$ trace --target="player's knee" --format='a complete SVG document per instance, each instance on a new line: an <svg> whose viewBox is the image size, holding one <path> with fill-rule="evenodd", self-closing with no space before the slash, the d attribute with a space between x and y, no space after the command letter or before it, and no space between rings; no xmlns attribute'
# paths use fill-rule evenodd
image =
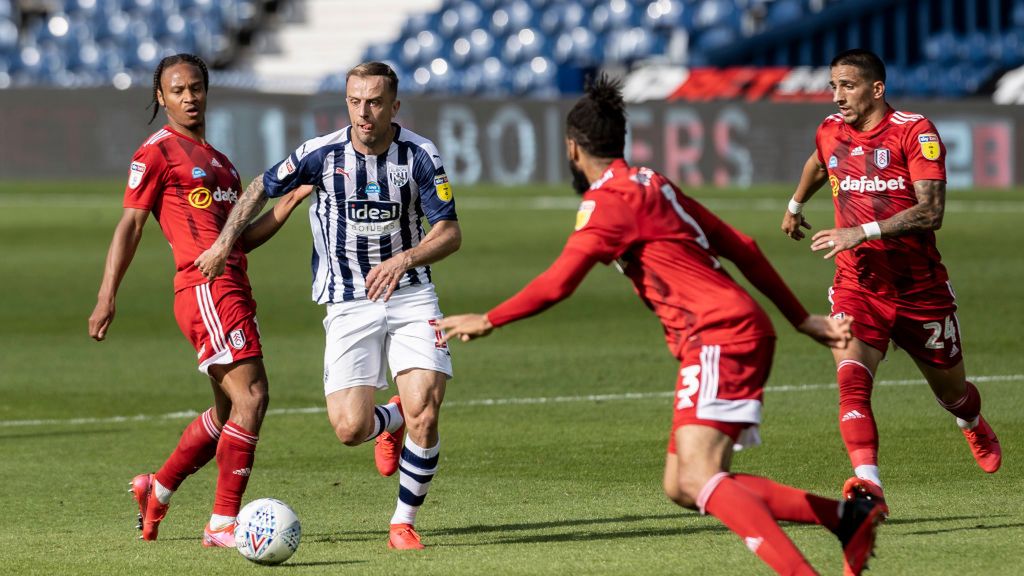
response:
<svg viewBox="0 0 1024 576"><path fill-rule="evenodd" d="M436 435L438 428L438 420L439 412L438 407L425 407L414 414L406 414L406 425L408 433L414 438L419 438Z"/></svg>
<svg viewBox="0 0 1024 576"><path fill-rule="evenodd" d="M340 442L348 446L356 446L362 444L370 433L372 424L368 425L359 419L339 418L332 422L336 436Z"/></svg>
<svg viewBox="0 0 1024 576"><path fill-rule="evenodd" d="M666 497L671 501L684 508L697 510L696 499L689 494L684 488L681 481L677 480L675 481L666 481L663 486Z"/></svg>

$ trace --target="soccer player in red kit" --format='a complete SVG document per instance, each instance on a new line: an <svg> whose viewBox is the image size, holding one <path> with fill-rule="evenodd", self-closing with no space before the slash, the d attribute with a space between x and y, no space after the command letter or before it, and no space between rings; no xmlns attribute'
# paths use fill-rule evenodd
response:
<svg viewBox="0 0 1024 576"><path fill-rule="evenodd" d="M878 56L866 50L856 49L840 53L831 63L831 87L839 112L826 118L817 131L815 152L808 159L781 226L784 233L797 240L805 237L801 227L811 229L801 212L803 204L828 180L835 205L835 228L819 231L811 239L811 250L826 251L825 258L835 257L836 273L829 295L833 317L853 316L853 341L846 349L834 349L840 395L840 431L856 474L843 487L845 497L861 491L884 503L878 464L879 438L870 403L873 378L890 342L907 351L925 377L940 405L955 416L979 466L986 472L995 473L1001 465L1001 450L995 433L982 416L979 390L966 379L955 297L937 248L934 231L941 227L945 201L945 150L935 127L925 116L893 109L885 100L885 66Z"/></svg>
<svg viewBox="0 0 1024 576"><path fill-rule="evenodd" d="M780 574L812 574L816 572L778 525L779 521L819 524L837 534L843 547L846 573L860 574L873 547L876 527L883 513L879 505L862 496L845 502L823 498L764 478L729 472L734 445L757 445L764 385L772 363L775 335L765 311L724 271L719 258L733 260L747 279L773 301L797 330L828 346L843 347L850 338L849 320L808 314L751 239L728 225L652 169L629 166L623 158L626 132L625 108L619 84L602 76L592 83L567 116L567 149L576 190L583 194L575 229L558 259L520 292L484 315L456 315L440 321L447 337L466 340L487 335L495 328L538 313L569 296L596 263L616 263L633 284L636 293L660 318L670 351L681 361L663 485L667 496L681 506L715 516L745 541L746 546Z"/></svg>
<svg viewBox="0 0 1024 576"><path fill-rule="evenodd" d="M141 538L154 541L172 495L185 478L216 457L219 472L212 516L204 531L203 546L233 548L235 519L252 467L258 434L268 401L267 381L244 253L269 239L311 188L302 189L253 223L232 251L225 275L209 283L193 264L194 259L215 241L241 190L238 173L226 156L205 141L205 117L208 71L202 60L188 53L163 58L154 73L153 104L165 108L168 124L149 137L133 155L124 200L124 211L109 248L97 303L89 321L89 336L102 342L114 317L116 293L138 246L145 222L152 212L171 246L176 264L174 310L179 327L195 348L200 371L211 377L215 403L186 427L174 452L155 474L140 474L132 480L130 491L138 502Z"/></svg>

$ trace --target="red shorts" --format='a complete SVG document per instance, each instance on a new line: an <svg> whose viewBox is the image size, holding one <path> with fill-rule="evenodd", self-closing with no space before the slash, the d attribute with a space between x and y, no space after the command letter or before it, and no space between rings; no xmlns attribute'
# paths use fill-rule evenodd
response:
<svg viewBox="0 0 1024 576"><path fill-rule="evenodd" d="M668 453L675 453L675 431L682 426L695 424L712 427L728 435L736 442L745 429L760 424L764 385L770 373L775 345L774 336L732 344L693 346L684 352L677 381L672 431L668 445Z"/></svg>
<svg viewBox="0 0 1024 576"><path fill-rule="evenodd" d="M852 332L856 338L885 353L890 340L913 357L931 366L942 369L952 368L961 362L963 357L955 296L950 285L946 282L930 289L902 298L885 296L859 289L842 286L829 288L832 316L843 314L854 317Z"/></svg>
<svg viewBox="0 0 1024 576"><path fill-rule="evenodd" d="M211 283L202 284L182 289L175 293L174 309L175 317L182 332L191 343L197 352L200 371L206 374L210 365L217 364L224 365L248 358L262 356L260 338L255 316L256 304L248 288L224 279L219 279Z"/></svg>

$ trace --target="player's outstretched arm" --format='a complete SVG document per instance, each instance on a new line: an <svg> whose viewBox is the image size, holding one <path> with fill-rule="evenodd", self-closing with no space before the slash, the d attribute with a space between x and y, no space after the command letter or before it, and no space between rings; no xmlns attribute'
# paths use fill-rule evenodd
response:
<svg viewBox="0 0 1024 576"><path fill-rule="evenodd" d="M784 214L781 229L788 236L798 241L804 238L805 234L801 228L811 229L811 225L807 222L802 213L803 206L827 180L827 171L818 163L817 152L814 151L804 165L799 182L795 191Z"/></svg>
<svg viewBox="0 0 1024 576"><path fill-rule="evenodd" d="M132 260L142 236L144 225L149 215L149 210L125 208L121 219L117 225L107 255L103 276L97 298L97 302L89 319L89 335L96 341L104 340L109 327L113 320L116 309L115 302L118 288Z"/></svg>
<svg viewBox="0 0 1024 576"><path fill-rule="evenodd" d="M463 314L443 318L439 323L439 326L444 333L443 342L446 342L454 338L465 342L474 339L487 336L493 331L494 327L486 315L480 314Z"/></svg>
<svg viewBox="0 0 1024 576"><path fill-rule="evenodd" d="M242 246L245 252L250 252L263 244L275 235L288 219L297 206L307 197L311 194L314 189L313 185L303 185L280 198L272 208L246 227L241 238Z"/></svg>
<svg viewBox="0 0 1024 576"><path fill-rule="evenodd" d="M810 315L797 327L798 331L810 337L821 344L836 349L845 349L853 337L851 329L853 318L848 316L838 319L820 315Z"/></svg>
<svg viewBox="0 0 1024 576"><path fill-rule="evenodd" d="M885 220L867 223L856 227L821 230L812 237L811 249L815 251L830 250L824 256L827 260L842 251L853 248L866 241L876 239L937 230L941 227L944 213L946 185L944 181L934 180L921 180L913 183L918 203L911 207L897 213Z"/></svg>
<svg viewBox="0 0 1024 576"><path fill-rule="evenodd" d="M402 277L409 269L437 262L452 254L460 248L462 239L461 228L456 220L441 220L432 225L430 230L418 245L383 262L370 270L366 277L367 297L371 300L383 299L387 301L396 288Z"/></svg>
<svg viewBox="0 0 1024 576"><path fill-rule="evenodd" d="M206 278L212 279L222 274L231 249L251 220L262 210L268 199L264 193L263 175L256 177L242 194L214 244L200 255L193 263Z"/></svg>

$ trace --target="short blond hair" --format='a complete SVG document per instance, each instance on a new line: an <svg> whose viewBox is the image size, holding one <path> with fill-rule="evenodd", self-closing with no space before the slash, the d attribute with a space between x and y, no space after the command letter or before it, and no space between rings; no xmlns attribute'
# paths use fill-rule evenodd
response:
<svg viewBox="0 0 1024 576"><path fill-rule="evenodd" d="M360 64L351 69L347 74L346 79L346 84L352 76L366 78L364 77L380 76L386 78L387 86L388 91L393 98L397 98L399 80L397 75L393 69L387 64L379 61L368 61Z"/></svg>

